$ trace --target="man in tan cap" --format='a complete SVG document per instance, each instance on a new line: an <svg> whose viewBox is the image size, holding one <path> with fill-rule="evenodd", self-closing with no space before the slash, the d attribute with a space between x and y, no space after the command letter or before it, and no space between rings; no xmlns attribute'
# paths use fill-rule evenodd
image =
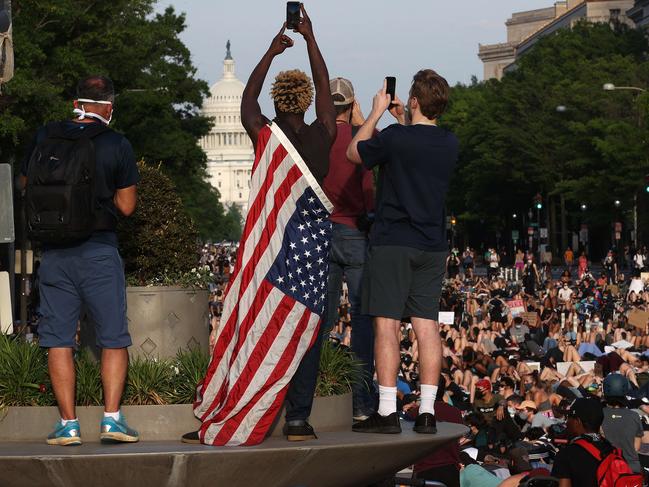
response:
<svg viewBox="0 0 649 487"><path fill-rule="evenodd" d="M374 395L365 384L373 384L373 332L371 318L361 314L361 284L367 248L367 236L374 210L373 176L371 171L349 161L346 152L354 134L364 121L359 104L355 98L353 86L349 80L339 77L330 80L330 88L336 112L337 135L329 155L329 172L323 183L323 190L334 206L330 219L333 225L333 231L329 257L328 298L327 318L322 332L328 333L337 321L343 275L347 283L351 308L351 349L364 366L364 381L353 386L353 417L357 420L363 420L376 411Z"/></svg>
<svg viewBox="0 0 649 487"><path fill-rule="evenodd" d="M551 426L557 422L557 421L543 413L538 411L538 408L535 402L530 400L525 400L518 406L515 408L519 411L520 419L527 421L523 429L523 433L529 429L539 427L547 431Z"/></svg>

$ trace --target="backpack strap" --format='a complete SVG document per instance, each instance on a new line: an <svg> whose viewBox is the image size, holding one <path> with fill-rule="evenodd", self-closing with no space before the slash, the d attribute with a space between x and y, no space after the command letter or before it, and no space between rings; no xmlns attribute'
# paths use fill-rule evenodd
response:
<svg viewBox="0 0 649 487"><path fill-rule="evenodd" d="M574 444L578 445L583 448L594 457L598 462L602 462L602 456L600 450L590 442L584 439L579 439L574 442Z"/></svg>
<svg viewBox="0 0 649 487"><path fill-rule="evenodd" d="M103 133L111 130L109 127L102 123L96 123L78 124L84 126L82 130L78 130L71 133L64 128L64 122L54 122L46 125L46 137L51 138L71 140L78 140L83 138L92 139Z"/></svg>

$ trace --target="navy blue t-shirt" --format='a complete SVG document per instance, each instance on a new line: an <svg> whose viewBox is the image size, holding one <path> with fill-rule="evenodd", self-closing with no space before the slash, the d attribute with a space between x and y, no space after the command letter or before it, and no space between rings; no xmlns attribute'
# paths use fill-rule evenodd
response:
<svg viewBox="0 0 649 487"><path fill-rule="evenodd" d="M124 136L109 129L93 138L96 154L96 163L95 186L97 199L100 205L117 218L118 211L114 204L113 200L116 190L126 188L137 184L140 178L131 144ZM45 138L47 133L46 127L40 127L27 150L21 169L22 175L27 176L27 168L31 155L37 144ZM118 243L116 233L112 231L97 231L86 241L107 244L117 247ZM90 124L71 121L62 122L65 131L71 133L84 129ZM76 244L66 246L75 246Z"/></svg>
<svg viewBox="0 0 649 487"><path fill-rule="evenodd" d="M392 124L367 141L358 142L358 150L364 165L369 169L380 166L377 190L376 218L370 236L371 244L375 246L393 245L410 247L426 251L448 251L445 220L445 199L451 177L458 158L459 144L455 135L448 131L431 125L418 124L409 126Z"/></svg>

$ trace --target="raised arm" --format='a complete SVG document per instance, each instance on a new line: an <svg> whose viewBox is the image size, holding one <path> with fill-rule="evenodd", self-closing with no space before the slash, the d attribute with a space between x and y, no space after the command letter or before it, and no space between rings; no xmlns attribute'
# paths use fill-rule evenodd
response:
<svg viewBox="0 0 649 487"><path fill-rule="evenodd" d="M285 49L293 46L293 40L285 34L286 24L284 24L280 32L276 35L267 51L251 74L243 93L241 105L241 118L243 126L251 139L254 147L256 145L257 139L259 132L266 122L265 118L262 114L258 99L270 66L274 57L284 52Z"/></svg>
<svg viewBox="0 0 649 487"><path fill-rule="evenodd" d="M370 139L373 135L379 120L388 108L391 102L390 96L386 92L386 84L384 80L383 88L374 96L372 110L368 116L364 123L353 138L347 149L346 154L347 158L352 162L359 165L363 162L357 148L359 142Z"/></svg>
<svg viewBox="0 0 649 487"><path fill-rule="evenodd" d="M329 85L329 76L327 68L314 36L311 21L302 4L301 5L302 17L296 31L303 35L307 45L307 49L315 88L315 101L316 117L326 128L333 140L336 135L336 114Z"/></svg>

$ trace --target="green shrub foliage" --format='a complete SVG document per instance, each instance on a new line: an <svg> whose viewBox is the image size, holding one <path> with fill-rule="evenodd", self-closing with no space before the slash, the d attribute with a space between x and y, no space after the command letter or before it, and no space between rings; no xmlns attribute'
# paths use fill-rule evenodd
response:
<svg viewBox="0 0 649 487"><path fill-rule="evenodd" d="M207 354L198 349L178 350L176 357L169 359L137 358L130 361L122 403L126 405L148 405L189 404L193 402L197 385L205 376L210 360ZM21 339L0 335L0 409L9 406L52 406L56 404L48 373L46 350L33 343L28 343ZM362 382L361 364L348 350L328 342L323 343L316 394L320 397L350 393L352 384ZM93 359L87 351L82 350L74 356L77 377L76 402L77 406L94 406L103 404L103 394L100 369L100 364Z"/></svg>
<svg viewBox="0 0 649 487"><path fill-rule="evenodd" d="M352 384L363 382L362 369L362 363L354 357L350 350L326 340L323 344L320 358L318 379L316 389L316 396L327 396L340 395L351 392Z"/></svg>
<svg viewBox="0 0 649 487"><path fill-rule="evenodd" d="M193 223L184 210L180 199L171 180L158 168L141 161L137 164L142 179L138 185L138 203L135 213L130 217L121 220L118 228L121 253L125 263L126 273L131 284L145 285L169 280L169 276L178 276L189 272L196 264L196 247L198 235Z"/></svg>
<svg viewBox="0 0 649 487"><path fill-rule="evenodd" d="M0 406L39 406L52 405L54 401L49 378L46 353L36 345L28 343L18 338L13 338L6 335L0 334Z"/></svg>

